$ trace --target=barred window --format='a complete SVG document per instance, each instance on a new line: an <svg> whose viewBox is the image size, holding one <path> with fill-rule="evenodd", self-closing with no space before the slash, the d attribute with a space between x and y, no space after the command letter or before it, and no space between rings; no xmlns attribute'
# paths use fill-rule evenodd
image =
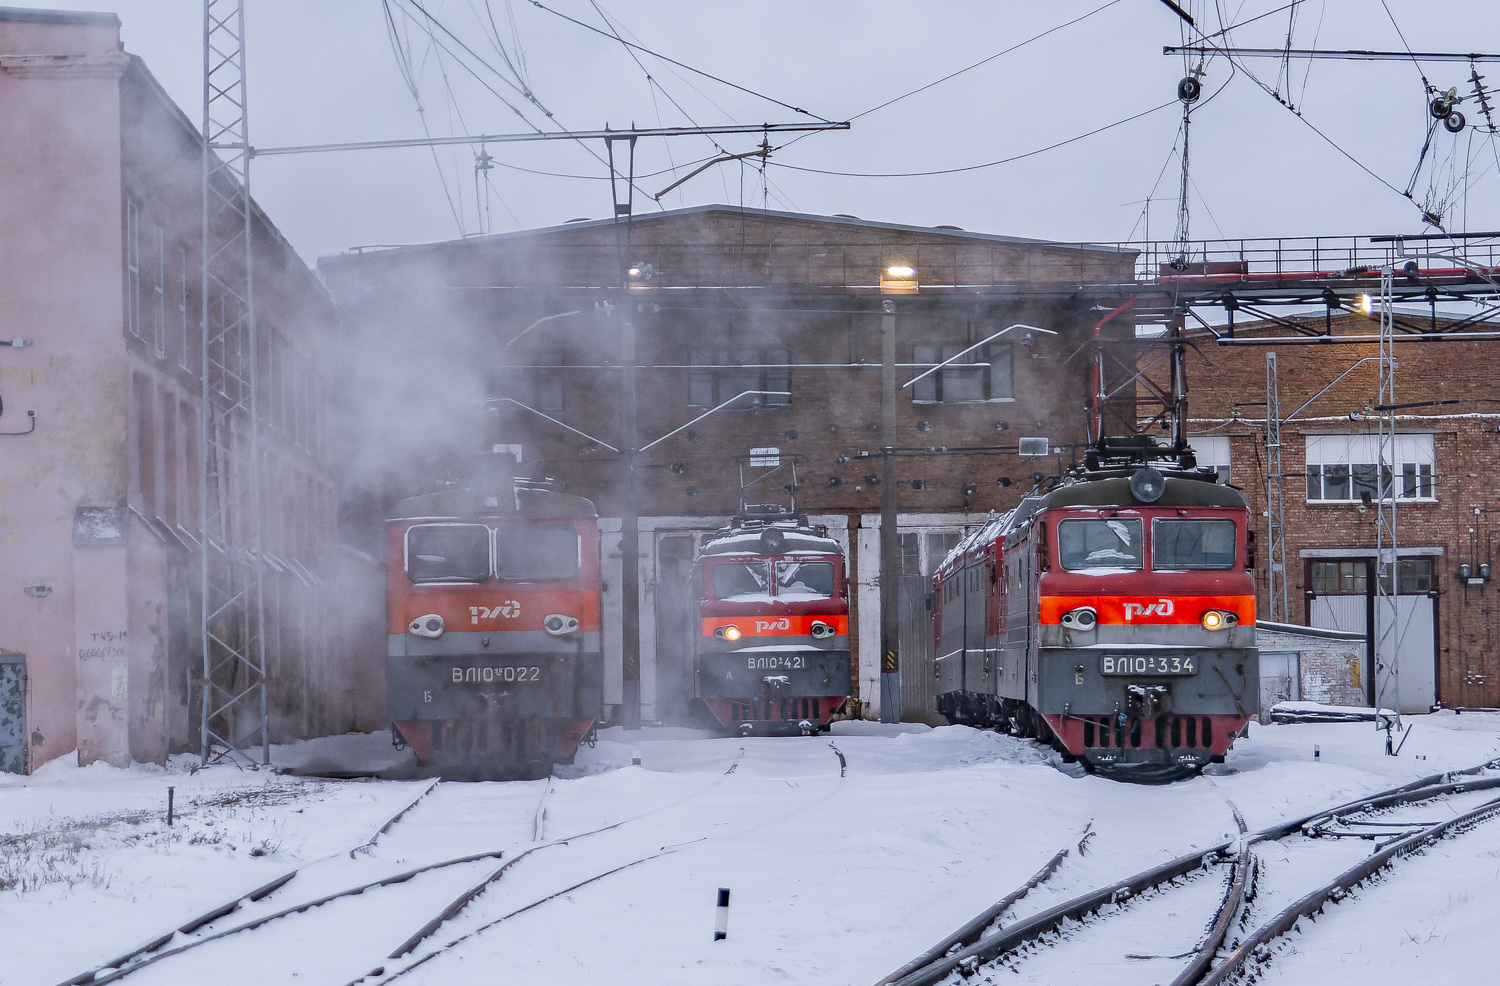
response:
<svg viewBox="0 0 1500 986"><path fill-rule="evenodd" d="M916 403L959 403L995 400L1008 400L1013 398L1012 350L1009 344L988 344L912 384L912 400ZM918 365L918 372L939 364L958 355L966 347L960 344L944 345L920 345L913 345L913 363Z"/></svg>
<svg viewBox="0 0 1500 986"><path fill-rule="evenodd" d="M760 348L729 351L690 351L689 362L700 369L689 370L689 407L713 408L746 392L758 391L763 393L745 397L732 406L747 409L758 406L785 406L791 404L789 354L786 349Z"/></svg>

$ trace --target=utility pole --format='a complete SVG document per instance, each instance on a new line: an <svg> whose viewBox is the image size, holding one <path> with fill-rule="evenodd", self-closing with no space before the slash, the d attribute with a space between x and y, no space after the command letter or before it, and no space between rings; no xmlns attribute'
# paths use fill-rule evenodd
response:
<svg viewBox="0 0 1500 986"><path fill-rule="evenodd" d="M896 414L896 318L894 301L882 301L882 457L880 553L880 622L881 626L880 721L890 723L900 722L900 698L898 586L899 550L897 486L895 459Z"/></svg>
<svg viewBox="0 0 1500 986"><path fill-rule="evenodd" d="M638 440L636 432L636 343L635 324L628 309L633 272L645 273L633 266L631 236L634 182L634 154L637 137L633 136L605 138L609 163L616 241L621 273L622 304L626 309L621 327L622 386L621 394L622 452L624 499L621 509L620 549L621 553L622 706L620 716L621 726L628 731L639 730L641 725L640 703L639 522L635 465ZM625 140L628 148L628 168L623 199L616 181L614 146L616 140Z"/></svg>
<svg viewBox="0 0 1500 986"><path fill-rule="evenodd" d="M621 725L627 730L639 730L641 725L640 687L639 524L635 462L637 451L635 326L628 312L622 327L622 461L624 472L624 501L621 511L621 523L622 665L622 698Z"/></svg>

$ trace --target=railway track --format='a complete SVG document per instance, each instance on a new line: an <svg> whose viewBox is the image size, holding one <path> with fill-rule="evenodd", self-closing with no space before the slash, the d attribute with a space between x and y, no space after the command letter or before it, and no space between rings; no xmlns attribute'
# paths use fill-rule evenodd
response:
<svg viewBox="0 0 1500 986"><path fill-rule="evenodd" d="M190 966L201 964L211 971L223 958L201 961L211 945L253 953L256 946L243 943L260 937L249 933L300 915L311 926L316 915L369 893L412 883L449 869L462 876L487 861L502 860L483 869L477 881L464 879L456 896L450 891L438 895L447 902L423 926L390 951L389 944L374 953L392 961L406 955L462 911L520 862L535 853L598 836L695 799L719 783L669 804L563 838L543 840L553 786L549 779L533 809L527 812L527 834L505 846L437 861L342 888L270 910L225 927L217 926L243 907L265 904L314 865L346 855L352 859L371 852L376 843L439 785L434 780L380 824L357 845L304 864L173 927L121 955L61 982L58 986L103 986L129 977L162 978L147 970L171 959L167 983L196 977ZM425 909L419 904L391 897L377 911L396 927ZM579 887L644 861L645 857L584 880ZM572 890L577 886L565 889L499 919L504 920ZM723 774L732 774L745 758L742 747ZM420 896L430 899L435 888L424 886ZM665 847L645 858L667 854L675 847ZM343 981L347 974L327 977L327 981ZM385 970L377 965L375 976ZM367 929L377 934L386 929ZM308 980L320 981L315 973Z"/></svg>
<svg viewBox="0 0 1500 986"><path fill-rule="evenodd" d="M349 982L345 986L387 986L433 961L448 955L484 933L506 922L617 874L709 840L707 836L663 846L613 863L605 868L518 907L510 907L497 916L483 920L471 929L406 960L402 965L382 964L365 975ZM401 959L413 952L418 944L486 889L492 878L452 903L387 957L392 960ZM848 757L831 741L828 746L838 761L839 772L831 792L815 798L811 804L817 804L831 796L844 784L848 774ZM495 877L530 853L555 844L560 845L563 841L530 848L499 867ZM744 747L722 775L734 774L745 756ZM758 820L743 827L746 832L758 829L764 823ZM713 837L720 839L733 838L732 834ZM608 828L617 828L627 823L621 822ZM779 818L791 817L778 811Z"/></svg>
<svg viewBox="0 0 1500 986"><path fill-rule="evenodd" d="M347 853L350 858L370 851L380 838L437 788L439 782L435 779L425 785L393 813L373 828L369 836L353 847L311 861L303 866L285 872L261 885L239 894L96 966L62 982L58 986L81 986L85 984L102 984L122 977L152 955L158 955L179 936L188 936L217 922L247 904L265 900L290 883L306 868Z"/></svg>
<svg viewBox="0 0 1500 986"><path fill-rule="evenodd" d="M1063 850L1022 888L881 981L876 986L928 986L944 982L991 983L1002 972L1006 982L1025 981L1030 968L1044 981L1140 982L1176 986L1216 986L1241 980L1269 955L1267 948L1304 918L1337 901L1399 859L1499 815L1500 759L1466 770L1432 776L1248 834L1236 813L1241 835L1203 851L1191 853L1004 925L1000 920L1028 892L1046 881L1068 850ZM1195 927L1179 911L1209 915L1185 950L1163 955L1119 951L1117 944L1167 939L1168 949L1178 948L1161 929ZM1263 860L1273 845L1287 854L1288 868L1317 873L1318 886L1297 888L1265 885ZM1414 806L1446 808L1451 816L1435 822L1408 816ZM1086 970L1066 958L1070 947L1093 948ZM1100 956L1111 951L1121 961L1112 968Z"/></svg>

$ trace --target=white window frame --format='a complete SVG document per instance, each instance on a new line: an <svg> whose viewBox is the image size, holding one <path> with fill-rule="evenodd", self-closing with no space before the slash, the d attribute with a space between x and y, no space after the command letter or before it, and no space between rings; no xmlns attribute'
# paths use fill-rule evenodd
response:
<svg viewBox="0 0 1500 986"><path fill-rule="evenodd" d="M1231 444L1229 436L1190 436L1187 442L1194 453L1199 467L1215 469L1221 484L1230 483L1231 467Z"/></svg>
<svg viewBox="0 0 1500 986"><path fill-rule="evenodd" d="M189 364L191 349L189 342L188 289L189 270L186 249L178 248L179 288L176 301L180 326L180 338L179 365L185 370L192 370Z"/></svg>
<svg viewBox="0 0 1500 986"><path fill-rule="evenodd" d="M153 349L158 357L165 357L166 345L166 296L165 273L165 244L164 233L160 225L153 228L155 259L152 284L152 311Z"/></svg>
<svg viewBox="0 0 1500 986"><path fill-rule="evenodd" d="M141 328L139 208L135 201L127 199L126 260L127 282L127 332L134 338L141 339Z"/></svg>
<svg viewBox="0 0 1500 986"><path fill-rule="evenodd" d="M1393 494L1399 502L1433 502L1437 501L1434 437L1431 433L1394 435L1394 469L1389 461L1376 466L1381 453L1379 436L1367 434L1307 435L1306 440L1307 503L1361 503L1366 492L1374 501L1376 494L1369 487L1374 483L1382 500L1390 500Z"/></svg>

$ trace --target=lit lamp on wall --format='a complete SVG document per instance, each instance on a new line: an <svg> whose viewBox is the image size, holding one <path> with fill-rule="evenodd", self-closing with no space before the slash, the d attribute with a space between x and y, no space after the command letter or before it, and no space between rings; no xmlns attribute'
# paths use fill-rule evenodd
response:
<svg viewBox="0 0 1500 986"><path fill-rule="evenodd" d="M881 294L917 294L919 286L917 269L913 266L905 264L893 264L885 269L881 274L879 284Z"/></svg>
<svg viewBox="0 0 1500 986"><path fill-rule="evenodd" d="M645 290L654 276L654 270L651 264L638 262L630 265L626 272L627 276L627 287L631 290Z"/></svg>

